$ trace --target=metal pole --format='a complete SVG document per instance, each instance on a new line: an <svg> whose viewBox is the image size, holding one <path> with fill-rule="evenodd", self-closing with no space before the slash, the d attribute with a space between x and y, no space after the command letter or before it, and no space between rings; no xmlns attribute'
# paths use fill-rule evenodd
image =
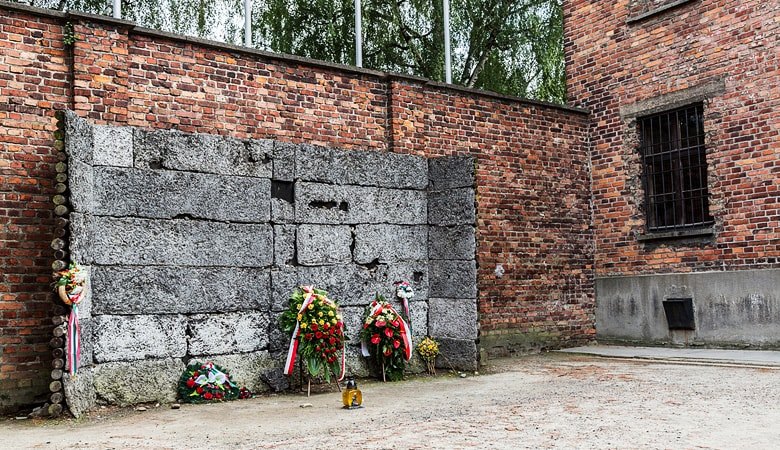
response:
<svg viewBox="0 0 780 450"><path fill-rule="evenodd" d="M355 0L355 63L357 67L362 67L362 19L361 0Z"/></svg>
<svg viewBox="0 0 780 450"><path fill-rule="evenodd" d="M117 19L121 19L121 0L113 0L113 17Z"/></svg>
<svg viewBox="0 0 780 450"><path fill-rule="evenodd" d="M246 47L252 47L252 28L251 24L252 12L252 0L244 0L244 43Z"/></svg>
<svg viewBox="0 0 780 450"><path fill-rule="evenodd" d="M449 0L443 0L444 31L445 71L445 80L447 84L452 84L451 69L450 42L450 9Z"/></svg>

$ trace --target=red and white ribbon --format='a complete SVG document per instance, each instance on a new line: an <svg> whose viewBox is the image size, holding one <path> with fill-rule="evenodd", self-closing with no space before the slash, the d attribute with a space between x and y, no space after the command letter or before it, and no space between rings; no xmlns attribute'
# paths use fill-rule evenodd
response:
<svg viewBox="0 0 780 450"><path fill-rule="evenodd" d="M67 331L68 341L67 350L68 370L74 376L77 372L81 354L80 341L80 327L78 319L78 308L76 303L73 303L71 312L68 319Z"/></svg>
<svg viewBox="0 0 780 450"><path fill-rule="evenodd" d="M369 317L374 318L381 314L386 309L392 311L399 320L399 332L405 344L404 352L404 356L407 361L410 360L412 353L412 342L410 328L401 315L397 313L393 307L387 304L384 305L378 301L370 311ZM364 339L361 343L361 351L364 357L369 357L370 355L368 344Z"/></svg>

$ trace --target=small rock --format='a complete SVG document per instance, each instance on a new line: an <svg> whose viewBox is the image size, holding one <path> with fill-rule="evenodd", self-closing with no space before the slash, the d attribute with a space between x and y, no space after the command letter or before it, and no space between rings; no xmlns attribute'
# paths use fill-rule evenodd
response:
<svg viewBox="0 0 780 450"><path fill-rule="evenodd" d="M512 426L509 426L505 427L505 430L508 431L516 431L518 430L517 427Z"/></svg>
<svg viewBox="0 0 780 450"><path fill-rule="evenodd" d="M467 376L467 374L465 373L461 373L459 374L460 378L466 378Z"/></svg>
<svg viewBox="0 0 780 450"><path fill-rule="evenodd" d="M154 407L157 408L161 405L160 404L159 402L157 403L156 403Z"/></svg>
<svg viewBox="0 0 780 450"><path fill-rule="evenodd" d="M314 406L310 403L304 403L299 406L302 408L309 408Z"/></svg>
<svg viewBox="0 0 780 450"><path fill-rule="evenodd" d="M26 416L18 416L14 418L17 420L25 420L29 418Z"/></svg>
<svg viewBox="0 0 780 450"><path fill-rule="evenodd" d="M182 406L178 403L174 403L172 404L171 405L171 409L180 409L181 407Z"/></svg>
<svg viewBox="0 0 780 450"><path fill-rule="evenodd" d="M147 411L147 408L143 406L141 406L136 408L135 409L135 410L140 412Z"/></svg>
<svg viewBox="0 0 780 450"><path fill-rule="evenodd" d="M474 373L475 376L478 376L479 374L478 370L477 372L476 370Z"/></svg>

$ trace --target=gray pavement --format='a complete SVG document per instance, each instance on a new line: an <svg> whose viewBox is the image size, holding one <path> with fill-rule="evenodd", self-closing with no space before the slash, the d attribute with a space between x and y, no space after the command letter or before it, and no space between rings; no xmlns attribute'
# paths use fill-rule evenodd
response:
<svg viewBox="0 0 780 450"><path fill-rule="evenodd" d="M594 355L604 357L661 360L676 362L704 363L753 366L774 367L780 368L780 351L762 350L739 350L695 348L639 347L622 346L610 345L593 345L559 350L557 351L562 353Z"/></svg>

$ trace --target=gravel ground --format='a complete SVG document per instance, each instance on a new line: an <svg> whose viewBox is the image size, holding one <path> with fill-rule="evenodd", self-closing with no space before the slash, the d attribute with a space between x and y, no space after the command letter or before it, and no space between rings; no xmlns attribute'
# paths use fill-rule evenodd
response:
<svg viewBox="0 0 780 450"><path fill-rule="evenodd" d="M220 404L182 406L178 411L164 405L141 412L130 409L101 409L84 419L51 421L7 420L0 422L0 447L7 448L286 448L669 448L780 449L780 369L675 364L558 354L547 354L531 357L492 361L485 374L463 378L452 376L420 378L401 383L364 382L360 386L364 393L365 409L340 410L340 395L335 393L272 396Z"/></svg>

